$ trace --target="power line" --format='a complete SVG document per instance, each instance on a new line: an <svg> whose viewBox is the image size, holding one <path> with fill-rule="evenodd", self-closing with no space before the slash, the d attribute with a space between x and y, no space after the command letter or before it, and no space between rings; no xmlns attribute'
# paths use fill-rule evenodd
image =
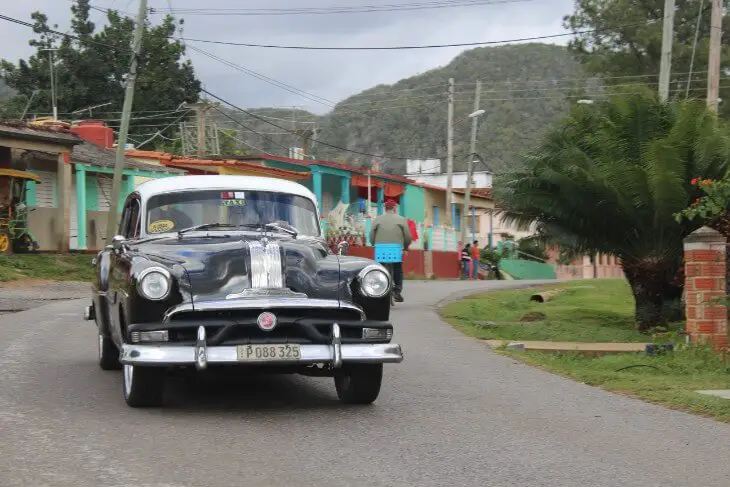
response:
<svg viewBox="0 0 730 487"><path fill-rule="evenodd" d="M406 50L439 48L462 47L479 46L521 42L541 40L608 31L616 27L597 29L547 35L527 37L493 41L485 41L458 43L419 45L385 46L378 47L372 46L346 47L340 46L305 46L249 43L226 41L221 41L176 37L175 39L188 42L195 42L244 47L303 50ZM627 24L622 27L629 27L642 26L656 22L656 20L649 21L636 24Z"/></svg>
<svg viewBox="0 0 730 487"><path fill-rule="evenodd" d="M534 0L467 0L458 2L435 1L422 3L379 5L345 6L298 8L269 9L257 8L180 8L174 9L170 8L168 12L164 12L160 9L150 9L150 13L162 13L210 16L276 16L344 14L404 11L410 11L490 5L516 3L520 3Z"/></svg>
<svg viewBox="0 0 730 487"><path fill-rule="evenodd" d="M225 132L221 132L221 134L234 140L238 142L256 150L263 154L267 152L251 144L232 135ZM261 135L263 134L258 134Z"/></svg>
<svg viewBox="0 0 730 487"><path fill-rule="evenodd" d="M277 124L269 121L237 106L226 100L202 88L203 92L215 99L229 106L234 109L247 114L279 129L295 135L296 133ZM355 150L342 147L319 140L317 140L317 143L337 150L380 159L408 159L408 157L396 156L398 157L378 155Z"/></svg>
<svg viewBox="0 0 730 487"><path fill-rule="evenodd" d="M274 79L257 72L221 58L213 54L193 46L187 46L191 49L199 53L237 70L285 90L296 95L301 96L310 100L324 105L330 108L336 105L336 102L327 99L304 91L287 84Z"/></svg>
<svg viewBox="0 0 730 487"><path fill-rule="evenodd" d="M148 139L138 145L138 147L144 145L153 140L157 137L161 135L161 133L165 131L174 125L188 115L192 110L188 110L185 112L175 120L160 130L157 130L155 134Z"/></svg>
<svg viewBox="0 0 730 487"><path fill-rule="evenodd" d="M132 48L122 49L114 46L89 39L85 39L83 42L100 46L119 52L119 51L132 53ZM3 20L30 28L34 28L33 24L17 19L0 14L0 20ZM76 40L81 41L81 38L72 34L64 33L48 28L42 33L49 33Z"/></svg>
<svg viewBox="0 0 730 487"><path fill-rule="evenodd" d="M266 140L273 144L283 148L289 151L290 148L281 144L276 141L257 131L247 126L243 123L216 107L211 107L216 111L236 124L242 127L246 130L262 137ZM292 132L288 131L285 133L289 134ZM260 151L263 153L266 151ZM215 95L210 94L214 97ZM260 148L256 150L261 150ZM250 146L254 148L256 147Z"/></svg>

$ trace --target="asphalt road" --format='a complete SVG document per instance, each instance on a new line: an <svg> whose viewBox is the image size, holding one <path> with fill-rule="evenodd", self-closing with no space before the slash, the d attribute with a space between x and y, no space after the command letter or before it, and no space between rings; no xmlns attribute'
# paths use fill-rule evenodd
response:
<svg viewBox="0 0 730 487"><path fill-rule="evenodd" d="M112 487L416 486L683 487L730 486L730 425L668 410L557 377L497 355L437 320L433 306L437 301L465 291L515 285L508 282L406 282L405 302L395 309L395 339L404 346L405 362L387 366L382 393L374 406L345 408L337 402L332 379L278 376L195 384L172 382L166 408L150 410L128 409L122 397L120 372L102 372L96 365L96 338L93 323L80 321L82 301L66 301L0 317L0 486Z"/></svg>

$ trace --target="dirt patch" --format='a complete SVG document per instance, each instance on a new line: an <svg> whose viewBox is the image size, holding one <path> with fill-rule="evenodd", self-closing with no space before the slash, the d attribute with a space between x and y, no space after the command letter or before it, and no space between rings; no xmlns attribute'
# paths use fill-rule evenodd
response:
<svg viewBox="0 0 730 487"><path fill-rule="evenodd" d="M538 311L535 311L524 314L520 319L520 322L532 322L543 321L547 318L546 314Z"/></svg>

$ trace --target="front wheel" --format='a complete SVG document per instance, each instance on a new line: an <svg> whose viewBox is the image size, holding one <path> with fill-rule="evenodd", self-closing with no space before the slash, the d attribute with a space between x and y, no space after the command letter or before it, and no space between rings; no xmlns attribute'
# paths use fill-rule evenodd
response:
<svg viewBox="0 0 730 487"><path fill-rule="evenodd" d="M350 365L345 365L340 369L336 370L334 379L338 397L341 402L347 404L370 404L376 400L379 394L382 382L383 368L383 364L354 364Z"/></svg>
<svg viewBox="0 0 730 487"><path fill-rule="evenodd" d="M10 231L6 229L0 229L0 253L12 254L12 242L11 238Z"/></svg>
<svg viewBox="0 0 730 487"><path fill-rule="evenodd" d="M151 407L158 406L162 404L165 382L165 369L160 367L144 367L125 364L123 367L123 385L124 397L127 404L132 407Z"/></svg>
<svg viewBox="0 0 730 487"><path fill-rule="evenodd" d="M98 355L99 365L102 370L118 370L122 367L119 361L119 351L112 341L110 337L105 337L100 330L98 333Z"/></svg>

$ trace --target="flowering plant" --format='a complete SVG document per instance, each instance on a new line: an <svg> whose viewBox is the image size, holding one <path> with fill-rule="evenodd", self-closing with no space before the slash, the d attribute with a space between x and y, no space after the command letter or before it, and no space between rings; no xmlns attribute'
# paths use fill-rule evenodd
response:
<svg viewBox="0 0 730 487"><path fill-rule="evenodd" d="M693 178L691 184L701 189L704 194L704 196L698 198L687 208L676 214L675 217L679 223L684 219L693 220L698 217L704 220L712 220L724 215L730 207L730 180L726 179L720 180Z"/></svg>
<svg viewBox="0 0 730 487"><path fill-rule="evenodd" d="M328 218L328 227L326 236L329 247L335 252L339 243L346 240L352 246L361 246L365 245L365 233L364 224L359 222L356 218L348 214L343 219L343 225L337 225L336 220Z"/></svg>

